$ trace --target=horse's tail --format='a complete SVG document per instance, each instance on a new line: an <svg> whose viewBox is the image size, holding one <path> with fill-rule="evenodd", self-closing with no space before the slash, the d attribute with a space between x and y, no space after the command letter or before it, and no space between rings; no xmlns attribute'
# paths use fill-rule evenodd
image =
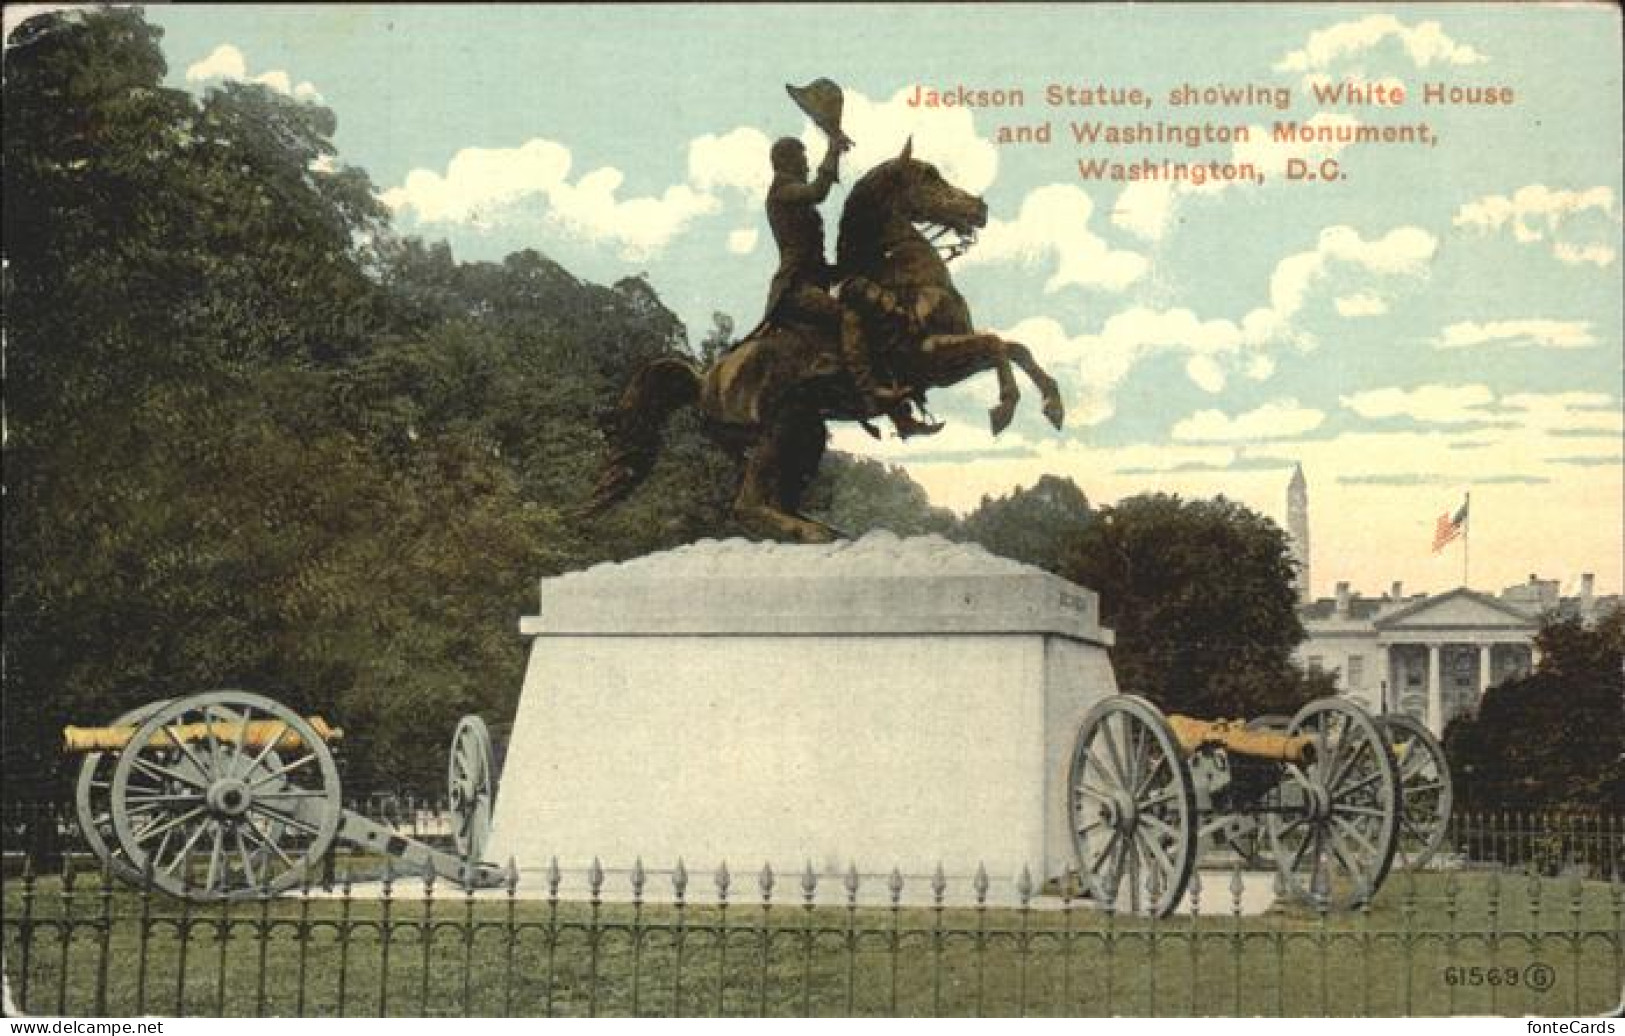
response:
<svg viewBox="0 0 1625 1036"><path fill-rule="evenodd" d="M662 429L672 412L698 402L701 385L701 372L691 361L678 356L665 356L645 363L636 371L615 408L607 415L606 428L610 441L610 449L590 500L580 509L583 515L596 515L624 499L642 482L652 468L660 450Z"/></svg>

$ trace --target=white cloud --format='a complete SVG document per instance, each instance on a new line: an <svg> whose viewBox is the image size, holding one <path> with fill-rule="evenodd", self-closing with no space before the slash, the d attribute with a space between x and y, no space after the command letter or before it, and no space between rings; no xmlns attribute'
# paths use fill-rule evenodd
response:
<svg viewBox="0 0 1625 1036"><path fill-rule="evenodd" d="M1571 264L1591 263L1600 267L1610 265L1617 257L1617 252L1612 248L1602 245L1575 245L1557 241L1553 246L1553 254L1560 261Z"/></svg>
<svg viewBox="0 0 1625 1036"><path fill-rule="evenodd" d="M1171 432L1173 440L1185 442L1238 442L1293 438L1314 430L1324 422L1325 414L1320 410L1300 406L1296 399L1286 398L1267 403L1255 409L1232 417L1218 410L1202 410L1176 423Z"/></svg>
<svg viewBox="0 0 1625 1036"><path fill-rule="evenodd" d="M246 58L238 48L228 42L219 45L206 57L188 67L185 73L186 81L195 83L216 80L231 80L262 84L275 91L298 100L316 102L321 100L321 96L311 82L303 81L295 84L287 71L280 69L269 70L256 76L249 76Z"/></svg>
<svg viewBox="0 0 1625 1036"><path fill-rule="evenodd" d="M1185 366L1186 374L1195 385L1207 392L1214 394L1221 392L1227 383L1227 375L1223 368L1212 355L1200 354L1189 358Z"/></svg>
<svg viewBox="0 0 1625 1036"><path fill-rule="evenodd" d="M1014 221L992 220L980 235L977 246L961 259L963 265L1008 262L1035 265L1053 260L1056 267L1044 286L1047 293L1070 285L1120 291L1146 274L1149 264L1141 254L1113 249L1088 228L1094 209L1092 199L1081 189L1073 185L1051 184L1028 192Z"/></svg>
<svg viewBox="0 0 1625 1036"><path fill-rule="evenodd" d="M1311 33L1304 47L1286 54L1275 66L1277 71L1300 72L1325 69L1340 61L1361 55L1390 40L1397 41L1416 67L1425 68L1435 64L1459 66L1480 63L1486 60L1485 56L1469 45L1458 43L1445 34L1438 22L1430 21L1407 26L1391 15L1371 15L1364 18L1340 23Z"/></svg>
<svg viewBox="0 0 1625 1036"><path fill-rule="evenodd" d="M468 222L478 225L489 222L490 214L533 194L544 194L564 181L571 164L571 153L560 144L538 138L512 149L465 148L453 156L444 174L418 168L409 173L403 185L381 193L382 200L394 210L412 209L419 220L430 223Z"/></svg>
<svg viewBox="0 0 1625 1036"><path fill-rule="evenodd" d="M1590 321L1560 321L1544 319L1527 319L1484 323L1472 322L1458 322L1445 327L1440 338L1434 343L1437 348L1462 348L1486 345L1500 345L1559 349L1584 348L1597 344L1598 340L1592 332Z"/></svg>
<svg viewBox="0 0 1625 1036"><path fill-rule="evenodd" d="M425 223L466 223L480 228L513 216L527 204L540 206L547 221L569 233L616 247L625 259L642 259L656 253L697 216L718 210L718 200L685 184L670 186L661 195L623 199L617 196L625 177L614 167L600 167L572 182L568 177L573 157L563 145L538 138L512 149L466 148L454 155L443 175L423 168L411 172L402 186L382 192L381 199L396 212L409 210Z"/></svg>
<svg viewBox="0 0 1625 1036"><path fill-rule="evenodd" d="M1437 238L1416 226L1397 227L1380 238L1367 240L1351 227L1340 225L1323 229L1314 249L1287 257L1277 264L1270 281L1270 308L1249 313L1248 323L1262 330L1275 330L1290 336L1287 326L1302 309L1312 288L1340 265L1351 266L1373 275L1418 277L1424 275L1437 248Z"/></svg>
<svg viewBox="0 0 1625 1036"><path fill-rule="evenodd" d="M1340 315L1350 318L1380 315L1386 313L1389 307L1386 301L1379 296L1367 293L1336 297L1334 304Z"/></svg>
<svg viewBox="0 0 1625 1036"><path fill-rule="evenodd" d="M1585 235L1589 228L1603 222L1614 224L1618 222L1613 188L1598 186L1583 190L1554 189L1540 184L1523 186L1510 195L1487 195L1463 204L1454 217L1455 226L1485 234L1507 231L1521 244L1550 242L1552 254L1561 261L1569 264L1590 263L1599 266L1610 265L1618 255L1613 247L1594 241L1575 241L1570 235Z"/></svg>
<svg viewBox="0 0 1625 1036"><path fill-rule="evenodd" d="M1602 393L1577 391L1554 393L1522 393L1507 395L1500 400L1500 406L1515 412L1519 426L1547 431L1558 430L1569 432L1594 432L1618 437L1625 429L1625 413L1618 398Z"/></svg>
<svg viewBox="0 0 1625 1036"><path fill-rule="evenodd" d="M772 181L772 172L769 161L771 142L765 134L751 127L739 127L722 136L705 134L690 141L688 153L688 181L696 190L710 192L722 189L736 189L745 192L754 204L761 204Z"/></svg>
<svg viewBox="0 0 1625 1036"><path fill-rule="evenodd" d="M747 255L754 251L757 245L760 233L756 227L743 227L731 231L727 239L727 248L732 254Z"/></svg>
<svg viewBox="0 0 1625 1036"><path fill-rule="evenodd" d="M660 195L621 200L616 196L625 176L614 167L602 167L582 176L575 184L563 180L547 192L552 207L548 220L590 241L610 241L618 247L624 259L644 259L658 252L697 216L718 210L718 201L685 185L670 186Z"/></svg>
<svg viewBox="0 0 1625 1036"><path fill-rule="evenodd" d="M1145 240L1153 241L1160 240L1171 226L1175 207L1175 182L1159 180L1145 180L1132 183L1119 194L1111 212L1113 224Z"/></svg>
<svg viewBox="0 0 1625 1036"><path fill-rule="evenodd" d="M1435 385L1407 388L1391 387L1356 393L1340 397L1340 403L1360 416L1372 419L1403 417L1430 423L1458 423L1489 420L1496 416L1489 408L1495 401L1495 394L1486 385Z"/></svg>
<svg viewBox="0 0 1625 1036"><path fill-rule="evenodd" d="M1070 422L1087 426L1102 423L1115 413L1115 395L1131 370L1153 355L1183 355L1185 372L1194 384L1212 394L1223 390L1232 374L1240 373L1255 381L1266 380L1276 372L1267 350L1282 343L1303 344L1311 340L1294 322L1322 281L1337 279L1350 269L1360 276L1422 276L1437 247L1436 239L1416 227L1399 227L1378 238L1366 239L1347 226L1333 226L1322 231L1314 249L1285 257L1277 264L1269 282L1269 304L1254 308L1239 321L1223 318L1205 319L1186 307L1162 310L1137 304L1108 317L1096 332L1072 336L1056 321L1047 317L1031 318L1000 334L1031 346L1042 364L1075 371L1076 398L1068 400Z"/></svg>

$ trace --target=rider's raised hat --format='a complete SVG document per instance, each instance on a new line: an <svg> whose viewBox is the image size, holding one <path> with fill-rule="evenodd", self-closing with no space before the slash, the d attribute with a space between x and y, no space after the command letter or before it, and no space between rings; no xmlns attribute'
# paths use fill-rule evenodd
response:
<svg viewBox="0 0 1625 1036"><path fill-rule="evenodd" d="M844 100L843 92L837 84L826 78L819 78L802 87L786 84L786 90L792 99L837 146L850 147L853 141L840 129Z"/></svg>

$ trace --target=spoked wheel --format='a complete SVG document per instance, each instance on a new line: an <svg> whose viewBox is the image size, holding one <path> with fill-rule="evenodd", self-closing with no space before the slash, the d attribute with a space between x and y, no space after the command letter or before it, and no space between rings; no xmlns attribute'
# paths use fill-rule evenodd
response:
<svg viewBox="0 0 1625 1036"><path fill-rule="evenodd" d="M113 751L95 751L85 755L81 763L75 790L75 802L78 825L87 846L104 866L120 878L133 883L140 883L140 870L131 866L114 829L111 809L113 773L120 753ZM165 703L161 701L146 704L123 714L111 723L111 727L136 727Z"/></svg>
<svg viewBox="0 0 1625 1036"><path fill-rule="evenodd" d="M273 700L244 692L228 691L198 695L167 703L144 721L117 760L111 789L113 826L129 864L164 891L198 901L275 894L295 886L312 870L334 841L341 819L340 783L331 751L309 722Z"/></svg>
<svg viewBox="0 0 1625 1036"><path fill-rule="evenodd" d="M1069 807L1074 845L1086 895L1121 912L1165 916L1181 902L1194 867L1197 844L1197 822L1194 789L1182 752L1164 717L1151 703L1137 696L1119 695L1100 702L1084 719L1074 748L1069 781Z"/></svg>
<svg viewBox="0 0 1625 1036"><path fill-rule="evenodd" d="M1342 699L1323 699L1306 705L1292 721L1287 734L1311 737L1310 754L1302 763L1284 763L1280 812L1270 815L1269 836L1278 869L1290 894L1340 910L1358 906L1378 890L1393 860L1399 832L1399 774L1384 732L1364 710Z"/></svg>
<svg viewBox="0 0 1625 1036"><path fill-rule="evenodd" d="M487 726L479 716L467 715L459 722L452 741L448 771L448 796L453 822L453 835L458 854L471 862L480 863L489 837L494 799L494 770L490 735Z"/></svg>
<svg viewBox="0 0 1625 1036"><path fill-rule="evenodd" d="M1411 868L1422 868L1444 842L1453 806L1453 788L1448 763L1441 745L1423 723L1407 715L1387 715L1378 720L1385 730L1399 769L1402 803L1397 855L1400 865Z"/></svg>

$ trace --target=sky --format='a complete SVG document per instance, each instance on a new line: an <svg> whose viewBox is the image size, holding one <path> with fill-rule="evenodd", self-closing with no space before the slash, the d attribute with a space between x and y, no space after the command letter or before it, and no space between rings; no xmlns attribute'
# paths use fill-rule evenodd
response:
<svg viewBox="0 0 1625 1036"><path fill-rule="evenodd" d="M1049 472L1070 477L1099 505L1148 491L1234 498L1284 523L1292 465L1302 464L1310 490L1311 589L1443 591L1464 583L1491 593L1538 573L1571 589L1590 571L1602 593L1621 589L1625 528L1622 444L1621 81L1619 14L1613 5L792 5L153 6L173 84L200 93L228 79L250 80L337 113L337 161L367 170L401 232L449 242L460 260L493 260L532 247L594 282L643 273L699 341L719 311L748 329L759 317L776 255L762 209L772 139L800 135L819 156L823 141L783 88L827 76L845 89L846 184L913 138L914 154L989 202L991 224L951 269L980 326L1027 344L1062 384L1069 420L1060 433L1045 424L1029 387L1013 426L994 439L985 416L997 393L991 374L930 397L947 429L931 440L874 442L852 426L835 429L832 446L902 466L940 504L962 512ZM1213 180L1114 180L1079 163L1230 165L1240 176ZM1073 124L1207 136L1194 144L1077 142ZM953 96L959 88L1023 93L1021 106L911 106L923 89ZM1431 552L1435 519L1471 498L1468 541ZM1338 134L1400 128L1421 142L1349 142ZM1392 103L1359 104L1315 92L1351 83ZM1051 85L1094 103L1047 104ZM1327 139L1276 139L1277 123ZM839 186L824 209L831 228L845 193ZM1142 106L1110 103L1137 87ZM1429 85L1457 93L1430 102Z"/></svg>

